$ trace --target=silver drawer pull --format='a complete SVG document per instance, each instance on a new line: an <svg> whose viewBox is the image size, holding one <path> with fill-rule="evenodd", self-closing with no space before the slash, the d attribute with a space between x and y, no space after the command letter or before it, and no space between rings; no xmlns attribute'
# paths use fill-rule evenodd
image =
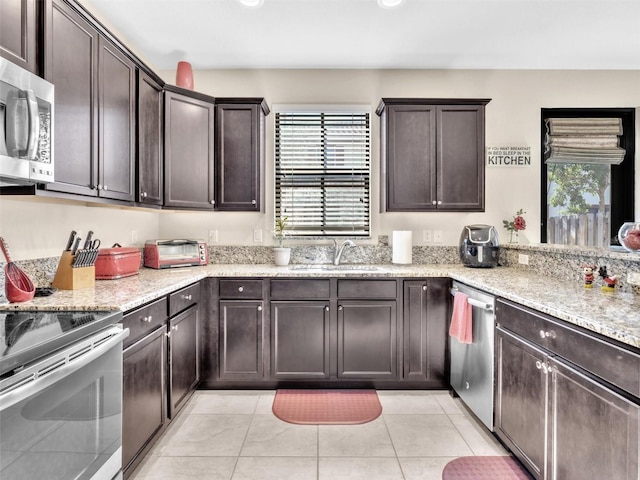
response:
<svg viewBox="0 0 640 480"><path fill-rule="evenodd" d="M151 323L153 318L152 319L152 315L148 315L150 316L145 316L141 318L142 322Z"/></svg>
<svg viewBox="0 0 640 480"><path fill-rule="evenodd" d="M330 309L330 307L329 306L325 306L325 311L327 311L327 313Z"/></svg>
<svg viewBox="0 0 640 480"><path fill-rule="evenodd" d="M258 306L257 309L260 313L261 312L263 308L261 307L263 306Z"/></svg>
<svg viewBox="0 0 640 480"><path fill-rule="evenodd" d="M181 299L186 300L188 301L192 300L192 295L188 294L190 295L182 295Z"/></svg>
<svg viewBox="0 0 640 480"><path fill-rule="evenodd" d="M422 288L423 291L427 291L427 286L425 285L423 285Z"/></svg>
<svg viewBox="0 0 640 480"><path fill-rule="evenodd" d="M239 292L243 292L244 291L244 287L243 286L239 286L238 289Z"/></svg>
<svg viewBox="0 0 640 480"><path fill-rule="evenodd" d="M540 330L539 334L541 339L548 338L554 339L556 338L556 334L554 330L548 331Z"/></svg>
<svg viewBox="0 0 640 480"><path fill-rule="evenodd" d="M176 331L178 331L179 327L179 325L175 325L171 327L171 330Z"/></svg>

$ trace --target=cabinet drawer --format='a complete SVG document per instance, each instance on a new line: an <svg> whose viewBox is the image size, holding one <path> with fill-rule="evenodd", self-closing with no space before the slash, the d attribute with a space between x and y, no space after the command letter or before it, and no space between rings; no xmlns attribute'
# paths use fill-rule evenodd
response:
<svg viewBox="0 0 640 480"><path fill-rule="evenodd" d="M272 299L288 300L307 299L322 299L329 298L330 294L330 279L279 279L271 281L270 295Z"/></svg>
<svg viewBox="0 0 640 480"><path fill-rule="evenodd" d="M129 336L125 339L124 344L125 348L155 329L159 326L165 324L167 317L167 299L164 297L152 303L127 313L123 316L123 324L124 328L129 328L130 332Z"/></svg>
<svg viewBox="0 0 640 480"><path fill-rule="evenodd" d="M172 317L178 313L199 302L200 290L200 283L198 283L188 286L169 295L169 316Z"/></svg>
<svg viewBox="0 0 640 480"><path fill-rule="evenodd" d="M220 281L220 297L227 299L262 299L262 293L263 281L259 279L225 279Z"/></svg>
<svg viewBox="0 0 640 480"><path fill-rule="evenodd" d="M342 279L338 281L338 298L358 298L395 299L397 294L397 285L396 280L346 280Z"/></svg>
<svg viewBox="0 0 640 480"><path fill-rule="evenodd" d="M553 353L565 359L614 385L619 387L636 396L640 396L640 356L632 352L573 326L565 324L559 320L512 303L498 300L496 306L497 322L504 327L541 346Z"/></svg>

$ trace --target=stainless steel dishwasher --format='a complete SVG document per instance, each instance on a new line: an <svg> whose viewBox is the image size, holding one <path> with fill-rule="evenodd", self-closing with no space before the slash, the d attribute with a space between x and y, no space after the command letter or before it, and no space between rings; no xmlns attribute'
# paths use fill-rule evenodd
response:
<svg viewBox="0 0 640 480"><path fill-rule="evenodd" d="M452 296L458 291L467 295L469 303L472 307L472 323L473 339L471 344L460 343L456 338L449 337L450 351L450 383L453 389L466 405L482 422L489 430L493 431L494 396L494 337L495 333L494 300L493 296L458 282L454 281L451 290Z"/></svg>

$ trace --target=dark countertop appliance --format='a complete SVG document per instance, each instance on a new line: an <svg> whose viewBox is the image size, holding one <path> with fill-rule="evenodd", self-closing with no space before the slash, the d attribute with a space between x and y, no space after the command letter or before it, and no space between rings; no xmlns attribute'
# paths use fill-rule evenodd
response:
<svg viewBox="0 0 640 480"><path fill-rule="evenodd" d="M497 232L494 226L480 224L464 226L460 236L459 249L460 259L465 266L474 267L494 267L498 265L499 255L499 241Z"/></svg>

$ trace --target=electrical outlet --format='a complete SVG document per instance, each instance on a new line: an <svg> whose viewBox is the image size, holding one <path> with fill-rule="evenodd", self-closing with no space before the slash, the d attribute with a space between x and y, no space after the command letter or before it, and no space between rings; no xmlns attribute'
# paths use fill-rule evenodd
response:
<svg viewBox="0 0 640 480"><path fill-rule="evenodd" d="M253 234L253 239L254 243L262 243L263 241L262 229L254 229Z"/></svg>
<svg viewBox="0 0 640 480"><path fill-rule="evenodd" d="M423 238L422 239L424 243L428 243L432 242L433 232L430 230L423 230L422 235Z"/></svg>
<svg viewBox="0 0 640 480"><path fill-rule="evenodd" d="M436 243L442 243L443 241L443 231L441 230L435 230L433 233L433 242Z"/></svg>
<svg viewBox="0 0 640 480"><path fill-rule="evenodd" d="M137 230L132 230L131 233L131 245L136 245L138 241L138 234Z"/></svg>
<svg viewBox="0 0 640 480"><path fill-rule="evenodd" d="M518 262L519 264L528 265L529 263L529 255L525 254L519 254L518 257Z"/></svg>
<svg viewBox="0 0 640 480"><path fill-rule="evenodd" d="M218 230L216 229L212 229L208 231L209 235L209 240L208 242L209 244L218 243Z"/></svg>

